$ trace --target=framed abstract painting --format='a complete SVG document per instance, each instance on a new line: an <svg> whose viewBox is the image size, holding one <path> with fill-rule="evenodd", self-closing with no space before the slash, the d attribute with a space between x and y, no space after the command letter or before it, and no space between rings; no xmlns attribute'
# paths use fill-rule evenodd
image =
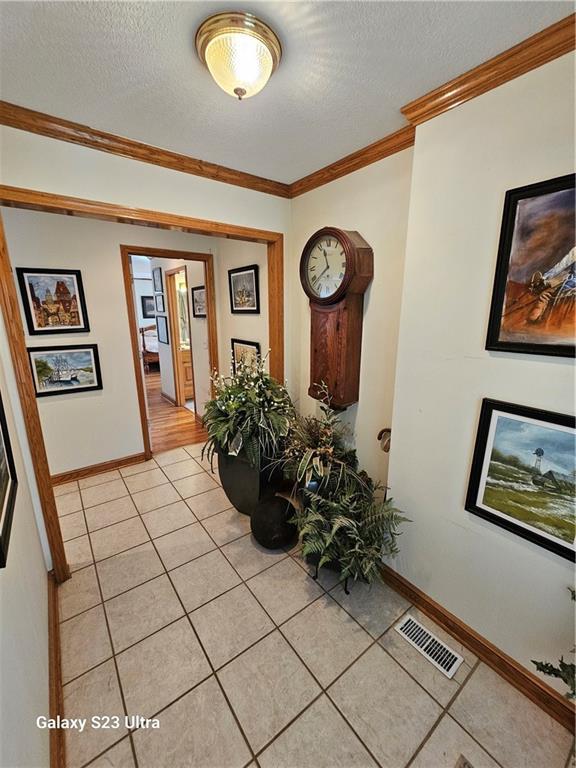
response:
<svg viewBox="0 0 576 768"><path fill-rule="evenodd" d="M156 315L157 334L158 342L168 345L169 343L169 339L168 324L167 317L163 315Z"/></svg>
<svg viewBox="0 0 576 768"><path fill-rule="evenodd" d="M260 356L261 347L259 343L240 339L231 338L233 371L236 373L238 364L242 363L248 366L252 366L256 364Z"/></svg>
<svg viewBox="0 0 576 768"><path fill-rule="evenodd" d="M465 507L469 511L545 548L563 557L575 561L576 466L576 418L571 416L484 398L482 404Z"/></svg>
<svg viewBox="0 0 576 768"><path fill-rule="evenodd" d="M235 314L260 314L259 291L259 269L258 265L250 265L245 267L228 270L230 301L231 312Z"/></svg>
<svg viewBox="0 0 576 768"><path fill-rule="evenodd" d="M195 318L206 318L206 293L205 286L191 287L192 310L193 316Z"/></svg>
<svg viewBox="0 0 576 768"><path fill-rule="evenodd" d="M157 267L152 270L153 288L155 293L163 293L163 288L162 269L161 267Z"/></svg>
<svg viewBox="0 0 576 768"><path fill-rule="evenodd" d="M21 268L16 270L29 335L39 335L86 332L90 330L81 275L80 270Z"/></svg>
<svg viewBox="0 0 576 768"><path fill-rule="evenodd" d="M155 309L155 302L153 296L144 296L144 295L140 297L141 299L142 318L147 319L155 318L156 314Z"/></svg>
<svg viewBox="0 0 576 768"><path fill-rule="evenodd" d="M565 176L511 190L506 193L486 345L486 349L490 350L570 357L574 357L576 334L575 176L571 174Z"/></svg>

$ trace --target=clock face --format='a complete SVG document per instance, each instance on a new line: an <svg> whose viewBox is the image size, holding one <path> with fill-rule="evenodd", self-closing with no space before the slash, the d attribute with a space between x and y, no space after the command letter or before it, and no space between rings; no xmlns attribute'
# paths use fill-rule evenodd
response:
<svg viewBox="0 0 576 768"><path fill-rule="evenodd" d="M343 246L333 235L324 236L315 242L309 252L306 263L306 278L311 291L320 298L324 299L333 295L341 285L345 276L347 263Z"/></svg>

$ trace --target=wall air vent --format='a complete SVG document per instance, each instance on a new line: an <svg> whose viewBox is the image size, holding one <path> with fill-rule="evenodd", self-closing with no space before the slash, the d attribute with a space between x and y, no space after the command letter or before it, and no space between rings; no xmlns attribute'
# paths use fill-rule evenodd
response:
<svg viewBox="0 0 576 768"><path fill-rule="evenodd" d="M454 652L414 618L407 616L397 623L394 628L401 635L448 678L452 678L463 661L462 657Z"/></svg>

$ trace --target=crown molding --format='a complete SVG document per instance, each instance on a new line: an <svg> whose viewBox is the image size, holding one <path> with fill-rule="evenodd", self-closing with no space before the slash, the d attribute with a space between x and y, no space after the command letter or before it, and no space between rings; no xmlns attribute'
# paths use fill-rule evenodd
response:
<svg viewBox="0 0 576 768"><path fill-rule="evenodd" d="M292 183L279 182L166 150L6 102L0 100L0 124L159 166L289 199L294 198L412 146L415 140L416 126L575 49L576 14L572 14L486 62L402 107L401 111L410 124L366 147L360 149Z"/></svg>
<svg viewBox="0 0 576 768"><path fill-rule="evenodd" d="M0 100L0 124L117 155L165 167L174 170L226 183L285 198L289 198L289 185L201 160L119 136Z"/></svg>
<svg viewBox="0 0 576 768"><path fill-rule="evenodd" d="M536 68L574 50L575 46L575 26L576 14L572 14L556 23L469 71L402 107L401 112L412 125L418 125Z"/></svg>
<svg viewBox="0 0 576 768"><path fill-rule="evenodd" d="M409 125L353 153L290 184L290 197L293 198L378 161L388 156L413 146L415 139L415 128Z"/></svg>

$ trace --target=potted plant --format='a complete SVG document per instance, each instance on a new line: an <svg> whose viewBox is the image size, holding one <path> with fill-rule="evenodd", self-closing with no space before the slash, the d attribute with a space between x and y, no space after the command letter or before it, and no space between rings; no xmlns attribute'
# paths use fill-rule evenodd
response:
<svg viewBox="0 0 576 768"><path fill-rule="evenodd" d="M274 380L265 370L265 361L259 358L252 366L238 361L235 372L226 378L217 374L213 376L214 398L206 404L203 422L208 432L208 439L201 454L212 461L214 453L218 453L218 467L222 486L232 505L243 514L251 515L259 501L268 494L274 494L277 481L270 465L281 449L294 415L294 409L289 395L285 387Z"/></svg>
<svg viewBox="0 0 576 768"><path fill-rule="evenodd" d="M396 542L400 524L407 520L395 506L392 499L386 499L380 486L372 484L369 479L360 486L355 482L343 484L337 493L324 496L317 492L306 490L304 503L297 510L294 518L299 531L303 556L316 564L316 579L319 568L324 567L339 571L346 593L349 578L370 583L380 576L380 564L383 554L395 554L398 550Z"/></svg>
<svg viewBox="0 0 576 768"><path fill-rule="evenodd" d="M349 577L370 582L380 575L379 563L383 554L397 553L396 539L399 534L399 526L406 519L386 496L383 487L373 482L366 472L359 470L356 454L350 444L349 432L330 405L329 393L325 385L320 385L323 397L320 417L296 417L283 451L276 463L294 483L295 510L293 521L297 527L304 557L315 565L317 578L319 568L324 567L339 571L346 591Z"/></svg>

